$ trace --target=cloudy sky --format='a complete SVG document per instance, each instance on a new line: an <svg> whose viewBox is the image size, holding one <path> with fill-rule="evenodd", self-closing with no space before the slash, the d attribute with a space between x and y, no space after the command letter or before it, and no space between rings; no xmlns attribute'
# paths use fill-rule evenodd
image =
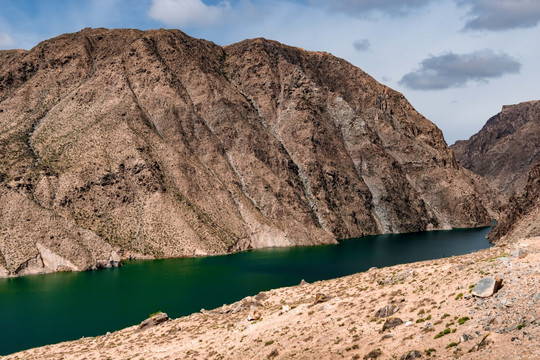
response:
<svg viewBox="0 0 540 360"><path fill-rule="evenodd" d="M264 37L310 50L326 51L343 58L361 68L379 81L403 93L414 107L442 129L449 144L468 137L479 130L488 118L500 111L501 106L540 98L540 0L71 0L0 0L0 49L20 48L29 49L42 40L67 32L74 32L86 27L129 28L179 28L189 35L210 40L222 46L248 38Z"/></svg>

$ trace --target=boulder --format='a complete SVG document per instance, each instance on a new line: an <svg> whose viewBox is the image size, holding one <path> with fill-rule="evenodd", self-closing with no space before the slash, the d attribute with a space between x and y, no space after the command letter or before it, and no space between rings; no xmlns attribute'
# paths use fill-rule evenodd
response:
<svg viewBox="0 0 540 360"><path fill-rule="evenodd" d="M161 312L157 314L156 314L145 320L139 325L139 330L141 330L155 326L160 324L169 320L168 314Z"/></svg>
<svg viewBox="0 0 540 360"><path fill-rule="evenodd" d="M403 320L400 320L402 319L396 317L392 317L385 321L385 322L383 325L382 331L384 331L387 329L395 328L396 327L402 324L403 324Z"/></svg>
<svg viewBox="0 0 540 360"><path fill-rule="evenodd" d="M324 294L320 293L317 293L315 299L314 304L316 304L328 301L330 298Z"/></svg>
<svg viewBox="0 0 540 360"><path fill-rule="evenodd" d="M474 288L471 295L483 298L488 297L492 295L497 292L497 290L501 287L502 283L502 278L495 276L497 277L489 277L481 279Z"/></svg>
<svg viewBox="0 0 540 360"><path fill-rule="evenodd" d="M375 315L376 318L383 318L391 316L396 313L400 309L399 305L395 304L389 304L384 307L378 310Z"/></svg>
<svg viewBox="0 0 540 360"><path fill-rule="evenodd" d="M261 319L262 314L261 313L259 310L255 310L249 314L247 318L248 321L255 321Z"/></svg>
<svg viewBox="0 0 540 360"><path fill-rule="evenodd" d="M382 351L380 349L376 349L371 351L363 357L363 360L371 360L376 359L382 355Z"/></svg>
<svg viewBox="0 0 540 360"><path fill-rule="evenodd" d="M423 357L419 350L414 350L409 352L401 356L400 360L411 360Z"/></svg>

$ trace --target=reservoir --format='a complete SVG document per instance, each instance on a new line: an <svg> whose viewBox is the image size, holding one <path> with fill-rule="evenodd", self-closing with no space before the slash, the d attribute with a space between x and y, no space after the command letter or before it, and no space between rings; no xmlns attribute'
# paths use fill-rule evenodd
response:
<svg viewBox="0 0 540 360"><path fill-rule="evenodd" d="M296 285L303 279L309 282L334 278L367 270L371 267L380 267L463 254L490 247L485 237L491 228L485 228L389 235L379 235L341 241L338 245L287 248L263 249L229 255L209 257L138 261L127 262L122 268L76 273L60 273L5 279L0 279L0 356L28 348L91 336L100 335L139 323L155 311L163 311L173 318L197 312L202 308L209 309L237 301L248 295L254 295L261 291L286 286Z"/></svg>

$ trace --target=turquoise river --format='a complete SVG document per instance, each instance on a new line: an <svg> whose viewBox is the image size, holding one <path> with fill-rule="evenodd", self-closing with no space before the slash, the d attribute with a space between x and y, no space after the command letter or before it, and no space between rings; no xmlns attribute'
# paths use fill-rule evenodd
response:
<svg viewBox="0 0 540 360"><path fill-rule="evenodd" d="M473 252L491 246L485 238L490 228L373 236L341 241L338 245L268 249L264 249L222 256L126 262L122 268L76 273L61 273L5 279L0 279L0 355L42 345L103 334L136 324L147 318L149 314L160 310L165 312L171 317L178 317L196 312L202 308L211 309L226 303L231 303L264 290L298 284L303 279L310 282L338 277L364 271L372 267L382 267Z"/></svg>

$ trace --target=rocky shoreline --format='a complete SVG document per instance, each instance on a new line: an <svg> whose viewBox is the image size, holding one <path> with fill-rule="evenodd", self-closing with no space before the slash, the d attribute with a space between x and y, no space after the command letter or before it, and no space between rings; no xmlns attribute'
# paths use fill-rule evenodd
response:
<svg viewBox="0 0 540 360"><path fill-rule="evenodd" d="M539 359L538 344L540 340L540 294L539 290L540 236L465 255L375 269L341 278L267 291L230 305L172 320L160 313L154 321L148 321L142 326L134 326L106 335L37 348L7 356L2 359L269 359L413 359L417 358L510 359ZM494 294L482 297L479 281L490 278L503 280Z"/></svg>

